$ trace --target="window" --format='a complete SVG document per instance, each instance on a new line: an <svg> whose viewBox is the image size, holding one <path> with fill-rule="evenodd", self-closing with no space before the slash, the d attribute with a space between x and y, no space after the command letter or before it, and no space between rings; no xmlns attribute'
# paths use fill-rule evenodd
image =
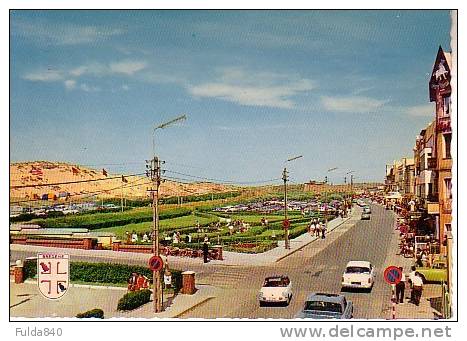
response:
<svg viewBox="0 0 467 341"><path fill-rule="evenodd" d="M448 96L443 98L443 115L446 116L450 116L451 98L452 97Z"/></svg>
<svg viewBox="0 0 467 341"><path fill-rule="evenodd" d="M444 178L445 186L445 198L448 199L452 199L452 185L451 180L450 178L446 178L445 180Z"/></svg>
<svg viewBox="0 0 467 341"><path fill-rule="evenodd" d="M450 133L448 134L443 134L444 144L444 158L451 158L451 144L452 134Z"/></svg>

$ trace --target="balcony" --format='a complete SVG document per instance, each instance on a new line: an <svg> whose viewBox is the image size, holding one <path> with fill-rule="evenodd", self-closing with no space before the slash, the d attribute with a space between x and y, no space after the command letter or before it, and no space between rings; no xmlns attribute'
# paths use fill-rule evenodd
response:
<svg viewBox="0 0 467 341"><path fill-rule="evenodd" d="M445 116L443 117L439 117L437 123L437 131L443 133L447 133L451 132L451 117L449 116Z"/></svg>
<svg viewBox="0 0 467 341"><path fill-rule="evenodd" d="M452 213L452 199L446 199L441 201L440 205L442 209L442 213L444 213L448 214Z"/></svg>

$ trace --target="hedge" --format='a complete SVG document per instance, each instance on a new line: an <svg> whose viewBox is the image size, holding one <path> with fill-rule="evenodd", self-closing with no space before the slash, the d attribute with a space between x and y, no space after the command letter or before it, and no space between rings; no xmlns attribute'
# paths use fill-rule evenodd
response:
<svg viewBox="0 0 467 341"><path fill-rule="evenodd" d="M141 274L152 280L152 272L149 268L142 266L121 264L103 263L77 262L70 262L70 281L78 281L94 283L105 283L122 284L126 283L132 272L135 272ZM37 259L31 259L24 262L24 270L25 278L33 278L37 273ZM180 270L170 269L172 276L172 285L175 292L178 292L182 286L182 278Z"/></svg>
<svg viewBox="0 0 467 341"><path fill-rule="evenodd" d="M80 313L75 316L78 318L96 318L103 319L104 317L104 311L101 309L96 309L98 308L83 312L85 313Z"/></svg>
<svg viewBox="0 0 467 341"><path fill-rule="evenodd" d="M139 307L144 304L148 303L150 301L151 293L150 289L145 289L137 291L131 292L124 295L119 301L117 306L117 310L124 311L131 310Z"/></svg>
<svg viewBox="0 0 467 341"><path fill-rule="evenodd" d="M149 222L153 220L152 210L146 210L131 211L125 212L99 213L71 216L67 216L59 218L37 219L31 221L45 228L65 228L69 227L78 228L86 228L91 230L123 225L140 223L145 222ZM184 216L191 214L192 210L187 208L176 208L160 212L159 217L160 220L174 218Z"/></svg>

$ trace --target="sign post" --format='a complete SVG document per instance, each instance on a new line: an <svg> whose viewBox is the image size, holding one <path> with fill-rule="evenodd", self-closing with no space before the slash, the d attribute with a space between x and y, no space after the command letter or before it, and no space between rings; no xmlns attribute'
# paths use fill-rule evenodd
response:
<svg viewBox="0 0 467 341"><path fill-rule="evenodd" d="M384 274L384 278L387 283L391 285L392 291L392 296L391 300L392 304L392 319L396 319L396 314L395 310L396 300L395 289L397 284L401 281L402 277L402 272L398 267L394 266L390 266L385 269Z"/></svg>

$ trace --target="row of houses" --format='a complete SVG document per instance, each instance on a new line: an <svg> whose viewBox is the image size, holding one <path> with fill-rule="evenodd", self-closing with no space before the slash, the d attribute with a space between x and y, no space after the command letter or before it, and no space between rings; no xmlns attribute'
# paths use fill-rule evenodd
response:
<svg viewBox="0 0 467 341"><path fill-rule="evenodd" d="M435 103L435 110L432 121L416 136L412 155L405 157L386 166L385 192L400 192L402 203L414 202L418 210L427 216L427 225L431 226L431 232L436 238L440 244L440 253L445 254L446 250L446 238L451 233L452 193L452 165L451 142L452 138L451 119L451 78L452 62L451 54L444 51L439 47L429 83L429 101Z"/></svg>

